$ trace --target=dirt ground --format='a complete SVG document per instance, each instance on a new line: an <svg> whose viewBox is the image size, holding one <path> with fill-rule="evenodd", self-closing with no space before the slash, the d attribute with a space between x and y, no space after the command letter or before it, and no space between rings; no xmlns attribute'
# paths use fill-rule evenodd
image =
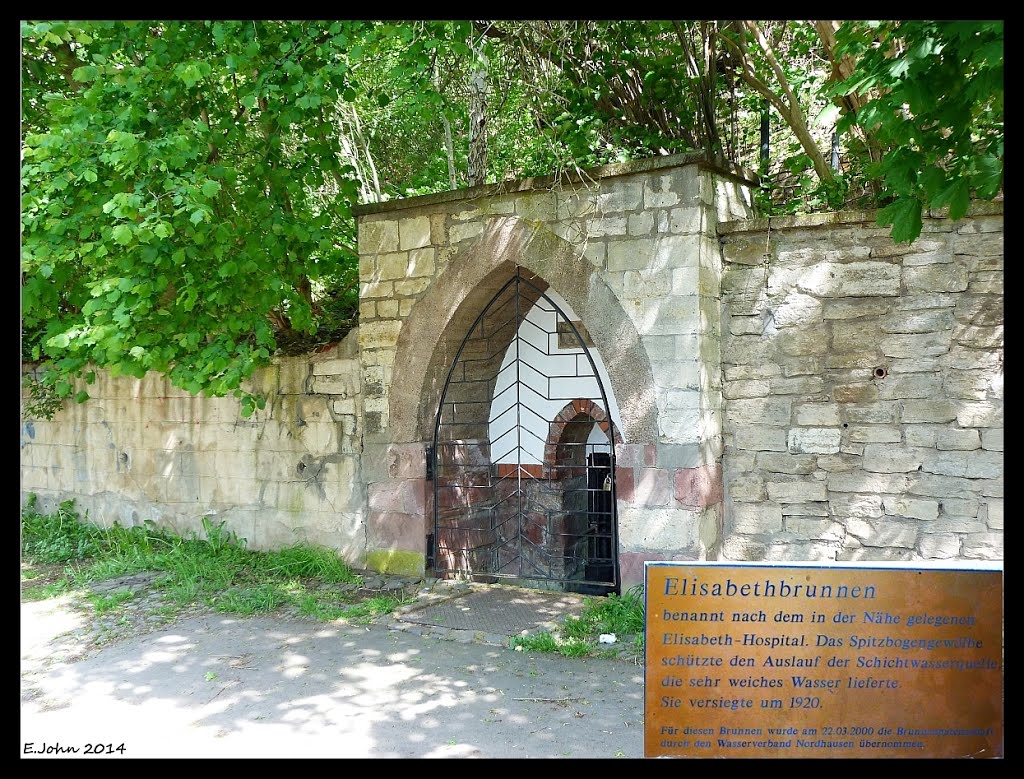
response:
<svg viewBox="0 0 1024 779"><path fill-rule="evenodd" d="M384 624L324 623L281 611L272 616L240 617L196 607L162 621L157 592L140 578L137 595L116 613L97 616L81 593L21 603L21 757L186 758L557 758L602 759L643 757L644 667L607 657L567 658L557 654L524 652L473 641L469 630L454 640L393 629ZM29 586L45 581L40 575Z"/></svg>

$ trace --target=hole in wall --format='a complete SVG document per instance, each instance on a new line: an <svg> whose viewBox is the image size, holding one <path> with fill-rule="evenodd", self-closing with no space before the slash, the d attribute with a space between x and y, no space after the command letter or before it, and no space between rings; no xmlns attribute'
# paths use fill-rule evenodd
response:
<svg viewBox="0 0 1024 779"><path fill-rule="evenodd" d="M873 378L877 379L881 379L885 378L888 374L888 369L884 366L876 366L872 372Z"/></svg>

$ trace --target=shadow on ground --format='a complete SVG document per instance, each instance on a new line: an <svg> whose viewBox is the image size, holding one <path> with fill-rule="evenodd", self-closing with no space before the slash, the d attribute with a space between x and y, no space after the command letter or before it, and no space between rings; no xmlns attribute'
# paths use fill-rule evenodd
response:
<svg viewBox="0 0 1024 779"><path fill-rule="evenodd" d="M110 757L561 758L643 757L643 666L608 658L576 658L521 652L472 640L447 640L376 625L327 624L281 617L242 618L218 614L193 615L161 630L128 639L82 658L48 653L70 620L56 600L23 605L22 661L21 755L44 754L47 748L80 749L63 755L80 757L88 744L125 748Z"/></svg>

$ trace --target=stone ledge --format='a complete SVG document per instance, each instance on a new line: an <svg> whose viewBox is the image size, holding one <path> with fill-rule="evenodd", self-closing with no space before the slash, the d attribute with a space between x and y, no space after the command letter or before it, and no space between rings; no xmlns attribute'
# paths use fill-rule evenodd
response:
<svg viewBox="0 0 1024 779"><path fill-rule="evenodd" d="M561 174L527 178L375 203L360 204L351 209L357 217L465 200L472 200L514 193L538 190L548 190L566 185L586 184L599 179L642 173L688 165L697 165L757 187L758 177L748 169L732 163L711 160L703 153L687 153L648 158L621 163L614 163L578 171L567 171Z"/></svg>
<svg viewBox="0 0 1024 779"><path fill-rule="evenodd" d="M738 220L719 222L717 226L717 232L720 237L737 233L754 232L763 232L769 229L776 230L867 223L877 227L876 218L880 209L843 211L776 217ZM965 216L1003 215L1003 200L977 201L972 203ZM948 219L948 208L941 209L928 209L923 217L933 219Z"/></svg>

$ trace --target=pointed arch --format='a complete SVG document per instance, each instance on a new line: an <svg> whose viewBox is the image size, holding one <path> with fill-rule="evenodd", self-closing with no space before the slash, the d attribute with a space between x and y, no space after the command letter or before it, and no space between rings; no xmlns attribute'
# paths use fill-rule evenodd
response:
<svg viewBox="0 0 1024 779"><path fill-rule="evenodd" d="M483 308L520 267L531 273L537 289L555 288L583 320L606 367L621 416L623 442L651 442L657 439L657 411L652 370L638 333L618 299L596 268L572 245L543 227L508 216L489 219L481 236L469 246L456 252L409 314L397 342L389 410L391 443L408 443L429 440L446 372L464 335ZM424 333L439 333L433 349L424 349Z"/></svg>

